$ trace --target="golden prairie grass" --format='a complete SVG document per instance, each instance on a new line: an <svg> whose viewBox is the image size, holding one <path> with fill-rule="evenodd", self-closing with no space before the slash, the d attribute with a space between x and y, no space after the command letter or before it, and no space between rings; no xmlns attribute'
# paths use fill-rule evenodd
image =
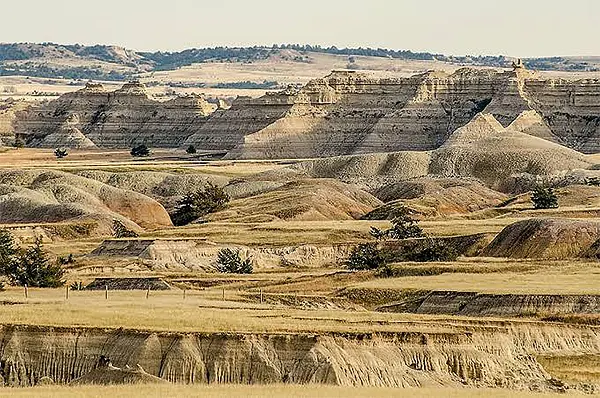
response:
<svg viewBox="0 0 600 398"><path fill-rule="evenodd" d="M425 276L414 276L371 280L354 285L354 287L388 289L407 289L467 291L472 292L506 294L600 294L600 263L581 261L513 261L505 258L503 266L508 267L512 265L516 267L528 265L535 268L521 272L471 273L447 273L439 275ZM482 268L486 263L479 259ZM502 260L494 259L496 263Z"/></svg>
<svg viewBox="0 0 600 398"><path fill-rule="evenodd" d="M61 386L48 386L18 389L0 388L0 397L25 398L33 397L64 398L103 398L110 397L114 398L155 397L199 397L208 398L225 397L256 398L269 397L302 398L316 397L329 398L340 397L351 398L390 397L427 397L468 398L475 397L498 398L504 397L523 398L535 398L556 397L556 394L518 391L498 389L442 388L414 388L406 389L392 388L340 387L320 385L257 385L253 386L237 385L132 385L128 386L79 386L75 387Z"/></svg>
<svg viewBox="0 0 600 398"><path fill-rule="evenodd" d="M537 361L542 365L544 369L554 377L568 383L577 383L581 382L594 383L600 383L600 355L572 355L568 356L536 356Z"/></svg>
<svg viewBox="0 0 600 398"><path fill-rule="evenodd" d="M72 291L66 301L66 289L29 289L29 299L24 299L24 289L10 288L0 294L0 324L18 324L65 327L95 327L163 331L196 332L284 333L291 332L307 333L348 332L387 332L420 331L441 332L451 330L439 325L438 319L444 318L417 315L380 313L365 311L349 311L338 309L316 309L312 310L294 309L280 305L269 305L244 301L237 291L225 290L225 300L222 299L223 289L217 288L200 291L188 291L184 300L182 291L152 291L146 300L146 291L109 291L109 300L105 299L105 291Z"/></svg>

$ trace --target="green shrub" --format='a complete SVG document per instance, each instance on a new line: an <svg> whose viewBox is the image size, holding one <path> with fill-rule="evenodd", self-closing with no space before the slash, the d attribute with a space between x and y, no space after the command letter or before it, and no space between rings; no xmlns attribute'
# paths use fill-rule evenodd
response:
<svg viewBox="0 0 600 398"><path fill-rule="evenodd" d="M17 254L12 257L12 260L4 264L2 272L10 281L13 285L23 286L49 288L53 288L63 286L65 282L63 279L64 271L59 264L51 264L46 253L42 248L41 239L37 238L34 247L24 250L17 249Z"/></svg>
<svg viewBox="0 0 600 398"><path fill-rule="evenodd" d="M538 187L533 191L531 199L533 203L535 209L545 209L558 208L558 198L554 192L552 188L548 188Z"/></svg>
<svg viewBox="0 0 600 398"><path fill-rule="evenodd" d="M171 217L174 225L179 226L186 225L206 215L223 209L230 199L229 195L221 188L209 182L203 189L186 195L177 203L175 211Z"/></svg>
<svg viewBox="0 0 600 398"><path fill-rule="evenodd" d="M233 250L228 248L224 248L218 252L217 268L221 273L244 274L249 274L253 273L253 268L252 263L250 258L242 259L239 250Z"/></svg>
<svg viewBox="0 0 600 398"><path fill-rule="evenodd" d="M360 244L353 249L348 259L346 260L345 265L352 270L371 270L376 269L385 264L386 262L385 256L376 243L363 243L365 244Z"/></svg>
<svg viewBox="0 0 600 398"><path fill-rule="evenodd" d="M394 212L395 217L391 220L392 228L385 230L381 230L375 227L371 227L370 233L376 240L393 239L398 240L403 239L423 237L424 235L423 230L418 225L418 221L412 218L411 214L412 214L411 210L403 206L395 209Z"/></svg>
<svg viewBox="0 0 600 398"><path fill-rule="evenodd" d="M65 149L57 148L56 150L55 148L54 154L57 159L61 159L66 157L67 155L68 157L68 151Z"/></svg>
<svg viewBox="0 0 600 398"><path fill-rule="evenodd" d="M455 261L458 257L458 253L455 249L444 243L432 241L429 245L424 248L410 251L405 254L406 261L421 262L450 262Z"/></svg>
<svg viewBox="0 0 600 398"><path fill-rule="evenodd" d="M146 157L150 155L150 150L145 144L141 144L133 147L130 152L133 157Z"/></svg>
<svg viewBox="0 0 600 398"><path fill-rule="evenodd" d="M197 151L194 145L190 145L186 150L186 153L191 154L195 154Z"/></svg>

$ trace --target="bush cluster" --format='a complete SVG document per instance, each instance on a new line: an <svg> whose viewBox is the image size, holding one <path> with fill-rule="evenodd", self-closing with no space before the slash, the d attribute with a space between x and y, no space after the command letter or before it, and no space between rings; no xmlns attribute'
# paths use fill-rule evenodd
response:
<svg viewBox="0 0 600 398"><path fill-rule="evenodd" d="M41 239L38 238L33 246L29 248L22 248L17 245L12 235L7 231L0 231L0 274L8 279L12 285L35 287L45 287L52 288L59 287L64 285L64 271L59 263L51 263L46 252L42 249Z"/></svg>
<svg viewBox="0 0 600 398"><path fill-rule="evenodd" d="M253 267L252 262L250 258L242 259L241 255L239 250L235 250L227 248L224 248L218 252L217 267L218 271L222 273L241 274L249 274L253 273Z"/></svg>
<svg viewBox="0 0 600 398"><path fill-rule="evenodd" d="M186 225L206 215L223 209L230 200L229 195L220 187L209 182L205 187L195 192L185 195L177 204L174 212L171 216L174 225L179 226Z"/></svg>

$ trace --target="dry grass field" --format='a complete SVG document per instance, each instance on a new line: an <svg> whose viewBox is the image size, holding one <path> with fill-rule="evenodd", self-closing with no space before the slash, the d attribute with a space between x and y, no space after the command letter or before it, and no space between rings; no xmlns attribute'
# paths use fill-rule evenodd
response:
<svg viewBox="0 0 600 398"><path fill-rule="evenodd" d="M136 385L129 386L41 387L18 389L0 390L0 397L27 398L31 397L68 398L75 397L90 398L111 396L116 398L135 397L220 397L260 398L264 397L307 398L317 397L330 398L345 397L349 398L392 397L405 398L422 397L473 398L478 397L501 398L540 398L555 397L557 394L550 394L513 391L497 389L463 389L425 388L401 389L379 388L351 388L307 385L303 386L276 385L272 386L158 386ZM565 396L580 396L580 394L566 394Z"/></svg>
<svg viewBox="0 0 600 398"><path fill-rule="evenodd" d="M68 266L67 281L89 283L97 277L159 276L174 288L167 291L109 291L107 300L104 291L70 291L67 299L67 289L29 289L26 299L23 288L9 287L0 292L0 325L28 325L101 330L152 331L168 333L218 333L250 335L272 334L299 335L410 335L465 336L471 340L474 333L500 333L500 339L506 338L507 330L517 330L511 338L548 333L567 346L578 339L572 336L580 330L594 336L598 331L596 320L588 325L573 325L582 322L557 318L548 323L542 313L516 317L431 315L402 312L380 312L377 307L405 300L405 292L424 291L449 291L506 294L600 295L600 266L594 260L514 259L479 257L460 257L454 262L408 263L391 264L397 277L383 278L374 271L350 273L342 265L257 267L252 275L226 275L190 269L153 268L153 261L134 257L100 257L88 256L107 236L48 238L43 246L54 255L75 254L76 263ZM281 220L237 222L227 220L141 231L141 239L196 239L222 245L241 245L269 250L304 245L319 247L351 245L370 240L369 228L389 228L389 221L347 220ZM0 171L18 168L78 173L96 170L118 173L146 171L211 176L230 181L285 167L287 161L209 161L174 150L155 150L152 156L143 160L133 159L126 150L73 150L66 159L56 160L51 150L13 149L0 153ZM548 395L501 389L448 388L394 389L272 385L266 386L143 386L88 387L43 386L21 389L0 389L0 396L22 397L33 396L233 396L362 397L373 396L540 397ZM525 199L519 199L508 212L481 218L460 217L424 220L419 223L428 236L439 237L485 233L494 235L510 224L540 214L529 209ZM598 382L598 357L591 348L584 353L565 348L561 351L545 349L535 357L548 374L573 385ZM588 202L550 211L551 216L571 217L574 211L585 213L590 221L596 221L593 194ZM470 353L472 349L487 351L487 344L477 339L445 349L447 342L426 344L427 348ZM32 224L8 225L26 235L38 227L56 228L58 224ZM137 272L124 272L132 263L140 266ZM519 344L537 346L526 337Z"/></svg>

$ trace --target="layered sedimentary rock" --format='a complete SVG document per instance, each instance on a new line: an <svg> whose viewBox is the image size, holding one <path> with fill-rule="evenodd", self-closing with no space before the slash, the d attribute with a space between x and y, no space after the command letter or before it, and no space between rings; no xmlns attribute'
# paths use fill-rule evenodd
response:
<svg viewBox="0 0 600 398"><path fill-rule="evenodd" d="M312 81L297 92L290 91L253 100L247 99L235 103L232 108L214 117L203 127L199 136L190 138L187 142L201 145L218 137L225 139L230 158L309 158L364 153L415 150L419 151L435 149L442 145L454 131L469 122L476 114L483 112L491 114L505 127L515 122L518 130L523 121L516 118L527 119L529 134L553 141L584 152L597 152L600 148L600 80L544 80L538 75L522 69L511 71L476 70L466 68L449 75L442 72L431 72L407 78L375 78L356 72L335 72L324 78Z"/></svg>
<svg viewBox="0 0 600 398"><path fill-rule="evenodd" d="M503 316L507 317L524 316L540 313L545 314L600 314L600 296L594 295L561 295L519 294L486 294L474 292L440 291L420 291L418 292L407 292L404 300L382 306L377 309L384 312L406 312L422 314L441 314L467 316Z"/></svg>
<svg viewBox="0 0 600 398"><path fill-rule="evenodd" d="M29 170L8 170L0 172L0 223L21 224L74 222L92 222L95 226L95 234L110 234L113 220L118 219L131 229L168 227L172 225L170 218L163 206L156 201L142 194L124 189L116 188L94 180L59 171Z"/></svg>
<svg viewBox="0 0 600 398"><path fill-rule="evenodd" d="M103 242L91 253L89 257L118 258L138 258L150 264L153 270L197 271L210 272L216 271L216 267L219 251L225 248L229 248L239 251L244 258L250 258L254 268L271 268L283 266L310 267L319 267L332 265L340 263L347 258L353 246L349 245L332 245L328 246L310 245L303 245L276 247L260 247L219 245L199 239L131 239L127 240L111 239ZM110 271L120 271L109 264L100 268L95 266L84 270L87 272Z"/></svg>
<svg viewBox="0 0 600 398"><path fill-rule="evenodd" d="M142 84L132 82L113 92L105 90L100 84L88 84L85 88L75 92L66 94L48 104L33 108L22 114L16 124L16 132L29 146L54 147L58 145L73 147L88 147L92 146L128 148L134 145L143 143L149 146L160 147L178 147L191 135L197 131L216 107L206 102L202 97L196 96L181 97L165 102L159 102L150 98Z"/></svg>
<svg viewBox="0 0 600 398"><path fill-rule="evenodd" d="M584 256L595 242L600 238L600 222L563 219L530 219L517 222L506 227L483 252L482 256L493 257L526 258L572 258Z"/></svg>
<svg viewBox="0 0 600 398"><path fill-rule="evenodd" d="M598 337L594 330L575 330L555 326L549 338L543 331L530 328L520 333L506 328L446 331L421 333L415 331L381 334L268 334L168 333L139 331L13 326L1 326L0 331L0 375L4 384L10 386L33 386L48 378L59 384L70 383L81 377L91 378L91 382L108 379L103 374L93 377L99 358L108 358L114 366L123 369L139 367L150 375L175 383L265 384L276 383L358 386L416 387L424 385L469 386L546 390L555 390L549 376L531 354L551 351L543 344L550 339L564 344L555 344L554 351L585 347L591 353L598 352Z"/></svg>

